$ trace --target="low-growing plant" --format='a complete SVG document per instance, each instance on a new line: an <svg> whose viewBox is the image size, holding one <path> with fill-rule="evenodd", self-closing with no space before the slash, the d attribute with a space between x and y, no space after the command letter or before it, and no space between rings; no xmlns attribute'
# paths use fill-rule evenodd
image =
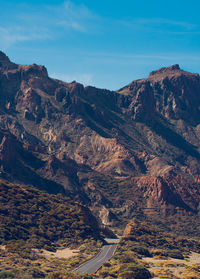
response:
<svg viewBox="0 0 200 279"><path fill-rule="evenodd" d="M1 279L6 278L14 278L14 274L10 271L0 271L0 277Z"/></svg>
<svg viewBox="0 0 200 279"><path fill-rule="evenodd" d="M167 253L169 257L177 259L184 259L183 253L181 251L177 250L170 250L172 251L168 251Z"/></svg>
<svg viewBox="0 0 200 279"><path fill-rule="evenodd" d="M151 257L151 254L147 248L142 246L133 246L132 245L131 250L139 254L147 257Z"/></svg>
<svg viewBox="0 0 200 279"><path fill-rule="evenodd" d="M135 264L127 266L120 274L119 273L121 279L147 279L151 278L151 274L147 269L140 265L133 265Z"/></svg>
<svg viewBox="0 0 200 279"><path fill-rule="evenodd" d="M111 265L111 263L107 262L106 262L102 265L105 267L110 267Z"/></svg>

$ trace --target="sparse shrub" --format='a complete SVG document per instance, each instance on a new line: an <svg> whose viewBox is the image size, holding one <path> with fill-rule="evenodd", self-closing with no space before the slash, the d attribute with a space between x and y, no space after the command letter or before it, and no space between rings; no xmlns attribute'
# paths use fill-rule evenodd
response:
<svg viewBox="0 0 200 279"><path fill-rule="evenodd" d="M177 250L170 250L172 251L168 251L168 256L173 258L180 259L184 259L184 257L181 251Z"/></svg>
<svg viewBox="0 0 200 279"><path fill-rule="evenodd" d="M153 256L162 256L163 254L163 250L158 249L154 249L156 250L152 250L154 251L152 252Z"/></svg>
<svg viewBox="0 0 200 279"><path fill-rule="evenodd" d="M0 271L0 277L1 279L6 278L14 278L14 274L10 271Z"/></svg>
<svg viewBox="0 0 200 279"><path fill-rule="evenodd" d="M132 252L125 252L127 253L123 253L121 256L117 257L119 258L119 262L122 263L134 263L135 262L135 258Z"/></svg>
<svg viewBox="0 0 200 279"><path fill-rule="evenodd" d="M80 278L81 279L93 279L93 276L88 274L83 274L85 275L81 275Z"/></svg>
<svg viewBox="0 0 200 279"><path fill-rule="evenodd" d="M106 262L102 265L105 267L110 267L112 265L108 262Z"/></svg>
<svg viewBox="0 0 200 279"><path fill-rule="evenodd" d="M144 247L140 246L135 246L131 247L131 250L139 254L147 257L151 257L151 255L148 249Z"/></svg>
<svg viewBox="0 0 200 279"><path fill-rule="evenodd" d="M99 272L99 275L103 278L107 278L109 276L109 272L105 270L103 270Z"/></svg>
<svg viewBox="0 0 200 279"><path fill-rule="evenodd" d="M28 272L33 278L45 278L45 273L40 270L36 268L31 268L33 269L29 269Z"/></svg>
<svg viewBox="0 0 200 279"><path fill-rule="evenodd" d="M80 279L81 277L77 274L72 272L68 272L63 274L62 272L53 272L49 274L46 278L47 279ZM90 279L89 277L88 279Z"/></svg>
<svg viewBox="0 0 200 279"><path fill-rule="evenodd" d="M135 277L134 278L135 274L133 271L126 271L120 274L120 279L134 279Z"/></svg>
<svg viewBox="0 0 200 279"><path fill-rule="evenodd" d="M64 279L64 274L63 274L60 272L52 272L51 274L50 272L46 278L49 279Z"/></svg>
<svg viewBox="0 0 200 279"><path fill-rule="evenodd" d="M86 249L87 248L83 245L79 248L80 252L84 252Z"/></svg>
<svg viewBox="0 0 200 279"><path fill-rule="evenodd" d="M133 264L135 265L130 265L125 268L124 269L120 274L120 278L123 279L147 279L151 278L151 274L150 273L147 269L140 265L137 265Z"/></svg>

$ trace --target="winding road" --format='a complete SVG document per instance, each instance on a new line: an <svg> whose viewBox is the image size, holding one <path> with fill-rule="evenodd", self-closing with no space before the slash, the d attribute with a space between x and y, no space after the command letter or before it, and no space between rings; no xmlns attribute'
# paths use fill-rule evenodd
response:
<svg viewBox="0 0 200 279"><path fill-rule="evenodd" d="M116 249L117 245L118 244L109 244L103 246L98 254L93 258L80 266L74 270L72 271L79 274L83 274L85 273L89 274L93 274L102 266L104 262L108 261L113 255Z"/></svg>

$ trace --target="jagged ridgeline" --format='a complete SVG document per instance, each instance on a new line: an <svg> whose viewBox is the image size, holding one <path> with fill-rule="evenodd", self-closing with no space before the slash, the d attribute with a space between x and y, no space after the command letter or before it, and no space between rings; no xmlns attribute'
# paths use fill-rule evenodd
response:
<svg viewBox="0 0 200 279"><path fill-rule="evenodd" d="M134 216L150 216L153 220L157 216L168 216L176 214L181 216L198 214L200 197L200 78L198 74L188 73L176 65L151 72L148 78L134 81L118 91L110 91L89 86L85 87L77 82L69 83L50 78L45 67L37 65L19 65L12 63L4 53L0 52L0 153L1 177L13 182L17 181L23 184L32 185L52 193L60 192L80 201L91 208L92 212L106 225L126 222Z"/></svg>
<svg viewBox="0 0 200 279"><path fill-rule="evenodd" d="M83 242L83 240L94 240L101 239L98 225L95 219L87 208L76 203L60 194L56 195L52 194L51 195L44 191L40 191L34 188L10 183L9 183L0 179L0 244L5 244L10 242L10 241L23 240L31 247L37 248L52 247L55 245L62 244L67 245L72 244L76 245Z"/></svg>

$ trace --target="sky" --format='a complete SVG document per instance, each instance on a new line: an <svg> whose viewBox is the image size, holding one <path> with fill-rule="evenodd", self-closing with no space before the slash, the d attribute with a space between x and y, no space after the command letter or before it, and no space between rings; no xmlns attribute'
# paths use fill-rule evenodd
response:
<svg viewBox="0 0 200 279"><path fill-rule="evenodd" d="M200 0L89 0L69 0L64 1L56 0L31 0L27 1L13 0L0 0L0 50L6 53L13 62L20 64L38 64L46 66L49 76L69 82L75 80L86 85L115 90L124 86L136 79L147 77L150 71L177 63L185 70L192 72L200 73Z"/></svg>

